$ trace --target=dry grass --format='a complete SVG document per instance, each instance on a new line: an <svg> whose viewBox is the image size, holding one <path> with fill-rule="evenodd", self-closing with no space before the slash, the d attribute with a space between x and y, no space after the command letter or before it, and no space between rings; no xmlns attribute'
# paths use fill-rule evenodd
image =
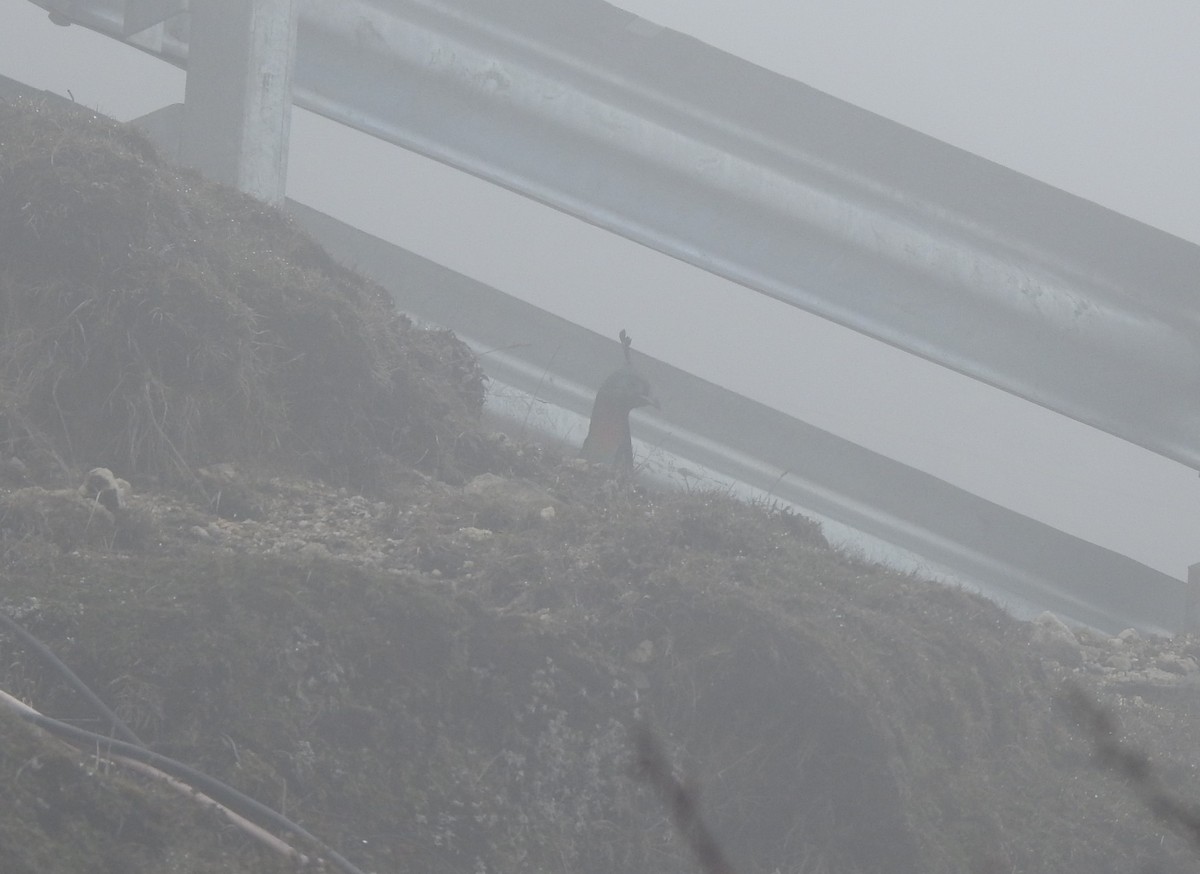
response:
<svg viewBox="0 0 1200 874"><path fill-rule="evenodd" d="M163 165L138 133L104 119L33 103L0 104L0 439L7 450L61 469L105 465L127 477L186 478L195 467L220 461L282 461L359 485L371 481L382 455L438 471L477 467L477 417L483 398L482 375L468 351L449 334L418 330L393 311L383 291L340 267L271 208Z"/></svg>

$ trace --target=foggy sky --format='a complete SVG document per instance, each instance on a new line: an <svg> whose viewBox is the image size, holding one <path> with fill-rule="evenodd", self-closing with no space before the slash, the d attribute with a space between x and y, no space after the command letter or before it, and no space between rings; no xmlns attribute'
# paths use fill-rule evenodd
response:
<svg viewBox="0 0 1200 874"><path fill-rule="evenodd" d="M1194 471L955 374L785 306L449 169L299 111L295 112L288 195L608 336L628 327L639 349L981 495L1179 577L1200 557L1200 480ZM1116 2L909 3L802 4L780 0L747 5L724 0L622 0L619 5L880 114L1172 233L1200 243L1200 50L1200 4L1159 2L1142 8ZM56 28L37 7L19 0L0 7L0 73L74 98L126 121L183 97L183 73L81 27Z"/></svg>

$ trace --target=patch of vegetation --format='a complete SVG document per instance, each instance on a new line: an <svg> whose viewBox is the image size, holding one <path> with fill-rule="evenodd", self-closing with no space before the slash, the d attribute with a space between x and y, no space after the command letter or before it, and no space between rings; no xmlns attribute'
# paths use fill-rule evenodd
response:
<svg viewBox="0 0 1200 874"><path fill-rule="evenodd" d="M217 462L300 460L312 471L363 487L377 473L381 454L433 471L478 470L481 460L471 442L483 396L482 374L466 348L448 333L419 330L392 309L385 292L335 263L275 209L162 163L139 133L101 117L36 101L0 105L0 447L46 469L102 466L140 477L188 477L193 468Z"/></svg>

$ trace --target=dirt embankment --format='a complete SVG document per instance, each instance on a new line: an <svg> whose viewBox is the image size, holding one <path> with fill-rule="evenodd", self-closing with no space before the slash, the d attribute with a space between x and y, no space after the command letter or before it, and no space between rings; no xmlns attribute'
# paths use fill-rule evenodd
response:
<svg viewBox="0 0 1200 874"><path fill-rule="evenodd" d="M478 419L485 384L472 357L451 334L419 330L391 310L384 292L334 263L276 212L163 164L137 133L99 117L37 103L0 104L0 606L44 641L151 747L278 809L369 872L695 871L659 800L631 774L630 725L652 725L741 874L780 872L1012 872L1195 871L1196 851L1151 814L1131 785L1099 768L1085 723L1060 694L1066 679L1080 684L1122 716L1129 739L1157 756L1171 794L1195 798L1196 656L1192 641L1116 640L1012 620L993 604L833 552L807 519L711 494L654 494L547 450L491 435ZM258 872L294 867L211 811L111 762L102 749L76 750L9 714L0 716L0 853L8 872ZM0 687L60 720L108 731L77 693L15 636L0 635ZM129 482L111 507L79 485L98 466Z"/></svg>

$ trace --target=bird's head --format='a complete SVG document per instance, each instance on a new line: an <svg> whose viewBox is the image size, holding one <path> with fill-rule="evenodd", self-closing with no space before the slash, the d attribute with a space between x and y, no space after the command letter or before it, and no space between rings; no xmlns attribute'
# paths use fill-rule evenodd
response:
<svg viewBox="0 0 1200 874"><path fill-rule="evenodd" d="M611 374L601 385L594 402L588 433L581 450L581 456L590 461L632 467L633 456L629 420L629 411L642 406L659 406L646 379L627 365Z"/></svg>
<svg viewBox="0 0 1200 874"><path fill-rule="evenodd" d="M649 382L640 374L631 367L625 366L611 374L601 386L597 394L597 403L601 403L626 412L639 407L648 406L659 408L659 402L653 395Z"/></svg>

